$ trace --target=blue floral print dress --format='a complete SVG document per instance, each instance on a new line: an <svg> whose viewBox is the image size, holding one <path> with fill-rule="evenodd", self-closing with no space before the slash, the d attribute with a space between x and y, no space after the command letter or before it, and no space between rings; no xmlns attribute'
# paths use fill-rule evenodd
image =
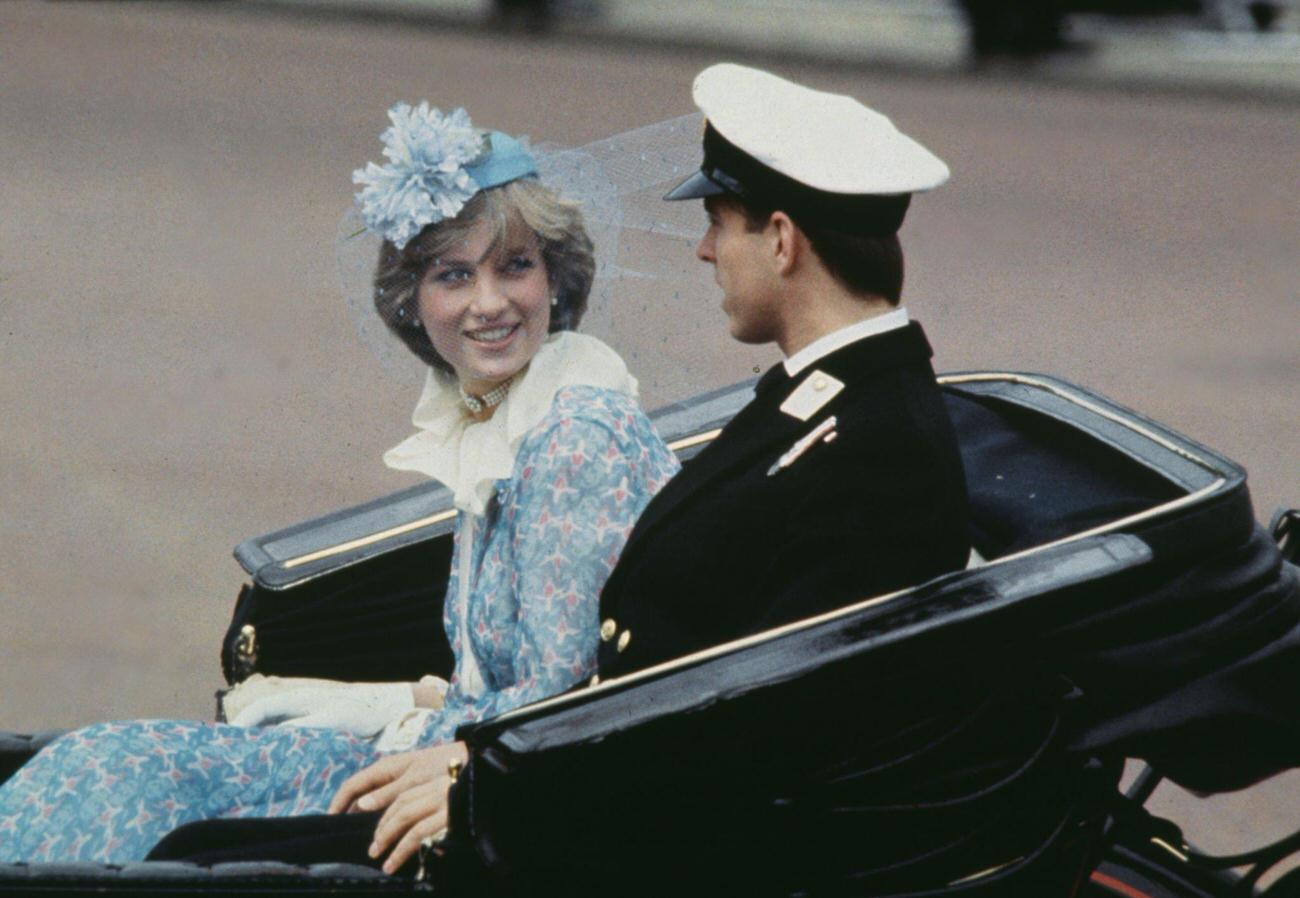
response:
<svg viewBox="0 0 1300 898"><path fill-rule="evenodd" d="M422 747L450 740L460 724L488 718L571 687L594 671L598 636L598 596L639 513L678 467L635 401L620 391L586 386L564 386L541 421L528 431L516 454L511 477L495 481L495 493L482 516L462 513L458 521L444 621L457 661L442 712L429 717L418 742ZM123 863L142 859L161 838L179 825L199 819L286 816L324 812L341 782L381 756L367 740L336 730L281 727L250 728L182 721L128 721L92 725L58 738L0 788L0 862L81 861ZM465 575L473 576L465 615L454 598Z"/></svg>

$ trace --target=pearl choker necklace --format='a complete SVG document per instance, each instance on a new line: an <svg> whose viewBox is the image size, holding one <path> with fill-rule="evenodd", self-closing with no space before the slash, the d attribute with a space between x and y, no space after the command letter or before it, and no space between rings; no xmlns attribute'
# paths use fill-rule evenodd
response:
<svg viewBox="0 0 1300 898"><path fill-rule="evenodd" d="M506 397L513 380L511 377L481 396L475 396L466 392L463 387L458 385L462 402L468 411L475 416L485 410L498 406Z"/></svg>

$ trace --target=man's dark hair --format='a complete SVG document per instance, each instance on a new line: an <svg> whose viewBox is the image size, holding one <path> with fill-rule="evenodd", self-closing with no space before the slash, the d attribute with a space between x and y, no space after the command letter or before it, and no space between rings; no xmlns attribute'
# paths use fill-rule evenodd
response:
<svg viewBox="0 0 1300 898"><path fill-rule="evenodd" d="M853 293L880 297L895 305L900 302L904 276L904 259L897 233L884 237L857 235L842 230L816 226L805 217L787 213L808 239L815 253L832 276ZM774 210L755 207L732 195L731 199L740 208L751 231L762 230Z"/></svg>

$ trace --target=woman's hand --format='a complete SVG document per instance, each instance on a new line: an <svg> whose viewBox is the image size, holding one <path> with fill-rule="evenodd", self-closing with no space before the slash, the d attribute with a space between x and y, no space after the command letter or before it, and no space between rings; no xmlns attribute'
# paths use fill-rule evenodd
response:
<svg viewBox="0 0 1300 898"><path fill-rule="evenodd" d="M378 823L369 853L374 859L393 848L382 869L388 873L394 873L418 850L421 842L447 827L447 796L451 781L448 767L451 761L465 762L468 753L463 742L452 742L426 749L388 756L352 776L343 783L331 802L329 812L386 810Z"/></svg>

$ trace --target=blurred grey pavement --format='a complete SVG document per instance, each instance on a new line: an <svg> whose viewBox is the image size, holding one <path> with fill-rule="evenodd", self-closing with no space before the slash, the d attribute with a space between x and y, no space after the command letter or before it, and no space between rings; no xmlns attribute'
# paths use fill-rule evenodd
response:
<svg viewBox="0 0 1300 898"><path fill-rule="evenodd" d="M552 37L595 38L668 48L706 49L750 59L768 58L939 75L970 70L966 23L955 0L551 0L555 11L549 30ZM988 74L1118 88L1177 90L1300 100L1300 2L1282 0L1280 18L1269 33L1221 30L1207 15L1124 16L1078 13L1067 17L1067 34L1080 47L1026 64L998 64L983 70ZM491 21L492 0L246 0L250 3L311 13L332 13L442 24L485 25Z"/></svg>

